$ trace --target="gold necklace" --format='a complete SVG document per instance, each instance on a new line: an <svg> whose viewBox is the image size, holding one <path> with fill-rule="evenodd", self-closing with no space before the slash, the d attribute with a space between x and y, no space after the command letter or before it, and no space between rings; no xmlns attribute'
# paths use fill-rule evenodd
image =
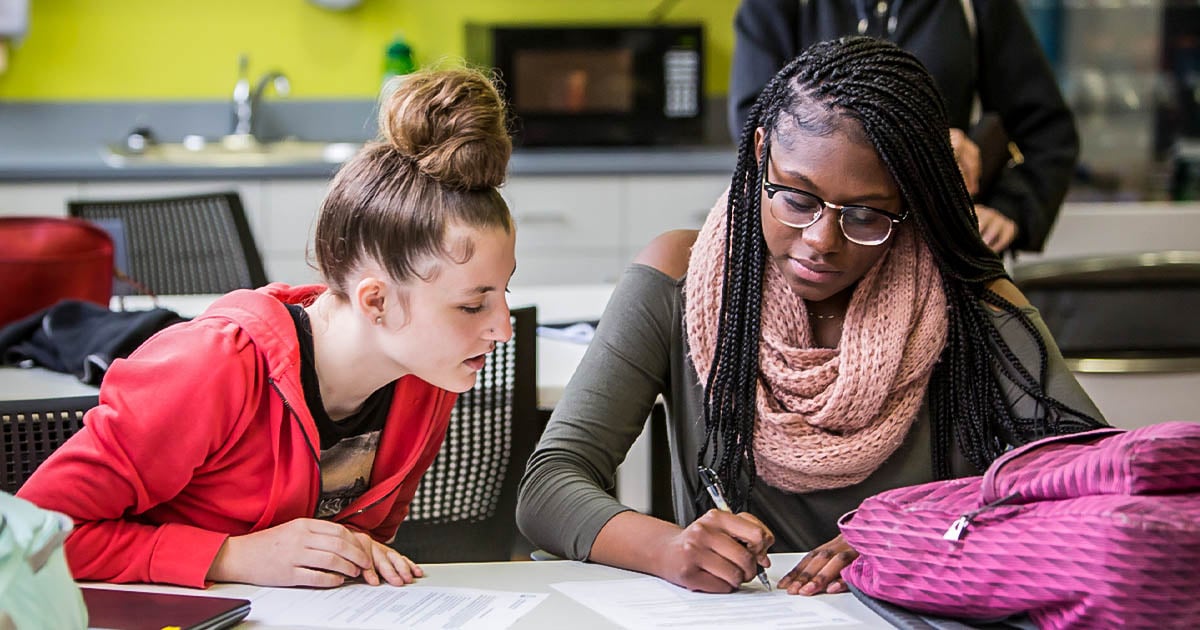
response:
<svg viewBox="0 0 1200 630"><path fill-rule="evenodd" d="M823 320L829 320L838 319L841 315L835 314L823 315L814 313L810 313L810 316L816 319Z"/></svg>

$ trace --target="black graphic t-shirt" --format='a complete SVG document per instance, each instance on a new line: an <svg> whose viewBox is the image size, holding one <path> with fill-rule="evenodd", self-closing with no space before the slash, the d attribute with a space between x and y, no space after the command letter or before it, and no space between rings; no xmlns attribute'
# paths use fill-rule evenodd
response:
<svg viewBox="0 0 1200 630"><path fill-rule="evenodd" d="M390 384L372 393L357 412L339 421L332 420L326 412L321 396L315 365L311 324L302 306L287 304L288 309L295 323L300 347L302 385L306 404L316 423L320 439L320 467L322 479L322 489L315 517L325 519L332 518L367 490L381 432L386 421L395 388Z"/></svg>

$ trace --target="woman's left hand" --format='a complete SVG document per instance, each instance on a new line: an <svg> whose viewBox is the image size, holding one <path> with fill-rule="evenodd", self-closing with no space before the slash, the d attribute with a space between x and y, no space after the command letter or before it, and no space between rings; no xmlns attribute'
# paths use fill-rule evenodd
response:
<svg viewBox="0 0 1200 630"><path fill-rule="evenodd" d="M995 252L999 253L1007 249L1017 236L1017 226L1015 222L997 210L988 206L977 204L975 208L978 219L981 236L986 244Z"/></svg>
<svg viewBox="0 0 1200 630"><path fill-rule="evenodd" d="M846 586L840 575L841 571L860 555L839 534L836 538L811 551L786 575L778 583L777 587L793 595L799 594L810 595L822 593L837 593L846 592Z"/></svg>
<svg viewBox="0 0 1200 630"><path fill-rule="evenodd" d="M982 167L980 151L978 146L963 130L956 128L950 128L950 137L953 153L969 194L973 197L979 193L979 179L981 175Z"/></svg>
<svg viewBox="0 0 1200 630"><path fill-rule="evenodd" d="M423 569L413 561L387 545L377 541L366 533L355 531L354 535L360 546L371 555L373 562L373 567L363 571L362 576L365 582L371 585L378 585L383 581L394 586L401 586L413 583L415 579L424 576Z"/></svg>

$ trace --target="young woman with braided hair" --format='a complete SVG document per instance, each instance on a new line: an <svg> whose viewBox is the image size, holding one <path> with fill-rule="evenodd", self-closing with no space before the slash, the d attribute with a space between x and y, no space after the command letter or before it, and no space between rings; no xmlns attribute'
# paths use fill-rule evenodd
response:
<svg viewBox="0 0 1200 630"><path fill-rule="evenodd" d="M930 75L911 54L880 40L858 37L816 44L778 73L762 92L744 128L730 192L717 203L702 230L665 233L642 252L617 286L596 335L528 465L518 510L519 524L533 543L558 554L643 571L695 590L726 592L753 578L767 551L812 551L778 584L792 593L838 592L845 588L838 575L857 554L838 536L837 519L870 495L896 487L981 473L1003 450L1045 435L1074 432L1104 424L1096 408L1071 375L1038 314L1008 279L1000 260L984 243L948 139L946 116ZM660 394L666 404L676 524L636 513L607 495L615 472ZM714 468L737 515L713 510L697 474L698 464Z"/></svg>

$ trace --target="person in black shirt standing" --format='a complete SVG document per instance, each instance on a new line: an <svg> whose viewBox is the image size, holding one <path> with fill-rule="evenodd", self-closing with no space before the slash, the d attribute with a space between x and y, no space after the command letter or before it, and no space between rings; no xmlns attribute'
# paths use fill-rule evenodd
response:
<svg viewBox="0 0 1200 630"><path fill-rule="evenodd" d="M1072 115L1065 104L1048 63L1017 0L742 0L735 18L735 43L729 95L729 120L731 135L738 138L756 97L776 71L812 44L846 35L867 35L890 40L914 54L929 70L944 98L956 155L970 193L978 192L979 150L963 133L973 124L973 104L977 96L981 111L998 113L1009 138L1019 149L1021 163L1003 170L984 196L974 199L983 240L996 252L1008 250L1041 251L1058 213L1078 158L1079 142Z"/></svg>

